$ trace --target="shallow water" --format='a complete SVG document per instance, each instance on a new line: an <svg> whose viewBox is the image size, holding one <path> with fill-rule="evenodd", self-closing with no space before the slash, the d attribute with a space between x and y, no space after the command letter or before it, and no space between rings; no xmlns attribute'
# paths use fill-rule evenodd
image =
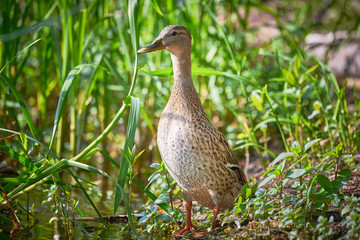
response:
<svg viewBox="0 0 360 240"><path fill-rule="evenodd" d="M94 219L85 221L81 220L80 216L76 211L75 213L78 223L88 231L89 236L76 225L72 227L73 222L70 223L70 228L66 228L62 220L49 222L54 216L49 203L41 204L43 200L47 198L47 195L39 186L38 189L29 193L29 207L34 206L34 215L36 219L30 216L28 223L26 212L19 207L17 207L17 214L23 224L30 229L26 231L22 229L16 232L11 232L12 226L12 221L8 224L2 223L0 221L0 239L30 239L28 240L47 239L131 239L130 229L126 227L126 223L108 223L105 228L104 224L97 219L97 215L81 192L76 193L75 199L79 200L79 206L86 215L88 217L93 217ZM108 217L113 215L113 195L109 194L108 198L103 200L96 196L90 196L103 217ZM146 200L139 198L134 198L132 202L132 209L138 209ZM27 198L26 194L17 199L21 206L26 207ZM117 214L126 214L124 209L120 208ZM70 229L70 233L66 230Z"/></svg>

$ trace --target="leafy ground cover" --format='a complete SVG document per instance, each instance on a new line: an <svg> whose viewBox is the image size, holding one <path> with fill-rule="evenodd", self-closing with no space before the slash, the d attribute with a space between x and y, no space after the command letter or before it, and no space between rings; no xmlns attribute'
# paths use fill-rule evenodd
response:
<svg viewBox="0 0 360 240"><path fill-rule="evenodd" d="M167 238L183 220L180 202L172 206L171 202L181 198L180 191L161 163L156 144L156 128L159 116L168 99L172 83L171 59L165 51L146 56L136 56L137 49L153 40L164 26L176 23L188 27L193 36L192 57L194 82L208 117L228 138L250 181L237 200L235 209L223 219L224 225L208 238L308 238L358 239L360 232L359 211L359 90L355 86L341 85L324 61L317 59L305 50L305 38L309 33L345 31L348 38L330 45L340 50L359 29L358 1L298 2L226 1L127 1L79 1L74 3L60 0L55 2L37 1L6 1L1 4L0 53L0 159L17 171L18 177L0 175L2 197L0 201L13 215L1 218L1 222L10 230L12 225L31 231L28 225L29 219L36 219L36 205L48 205L53 213L52 225L60 221L71 235L74 230L90 234L77 218L91 215L103 220L104 211L98 208L106 198L113 203L106 210L112 214L127 213L129 223L123 229L133 237ZM48 198L33 204L18 201L19 196L44 190ZM209 228L211 216L199 206L196 217L203 229ZM136 202L136 195L140 193L148 199L147 204L140 209ZM27 218L19 217L22 212Z"/></svg>

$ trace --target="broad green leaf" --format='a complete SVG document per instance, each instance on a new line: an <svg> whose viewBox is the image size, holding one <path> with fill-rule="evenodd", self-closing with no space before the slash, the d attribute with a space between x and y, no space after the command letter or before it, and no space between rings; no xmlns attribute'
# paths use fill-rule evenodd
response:
<svg viewBox="0 0 360 240"><path fill-rule="evenodd" d="M317 180L321 187L322 187L329 193L333 193L333 189L331 181L325 176L320 174L317 176Z"/></svg>
<svg viewBox="0 0 360 240"><path fill-rule="evenodd" d="M289 71L286 69L282 68L281 70L283 74L283 75L287 82L294 86L296 83L294 75Z"/></svg>
<svg viewBox="0 0 360 240"><path fill-rule="evenodd" d="M161 164L157 163L153 163L149 166L152 168L153 168L157 169L161 167Z"/></svg>
<svg viewBox="0 0 360 240"><path fill-rule="evenodd" d="M292 200L292 196L287 196L285 197L281 200L283 203L285 203Z"/></svg>
<svg viewBox="0 0 360 240"><path fill-rule="evenodd" d="M346 216L350 211L351 213L351 206L352 205L349 204L345 205L346 206L342 209L341 214L342 216Z"/></svg>
<svg viewBox="0 0 360 240"><path fill-rule="evenodd" d="M336 191L337 191L348 183L350 179L350 176L338 176L333 182L332 180L332 185L334 193Z"/></svg>
<svg viewBox="0 0 360 240"><path fill-rule="evenodd" d="M303 176L306 172L306 170L304 169L293 169L295 170L291 170L287 171L286 176L286 178L291 179L299 178L299 177Z"/></svg>
<svg viewBox="0 0 360 240"><path fill-rule="evenodd" d="M296 155L292 152L285 152L287 153L282 153L269 165L272 166L273 166L280 161L285 158L292 157L296 157Z"/></svg>
<svg viewBox="0 0 360 240"><path fill-rule="evenodd" d="M352 174L351 170L347 169L343 169L339 171L338 174L338 175L347 177L351 177L352 175Z"/></svg>
<svg viewBox="0 0 360 240"><path fill-rule="evenodd" d="M263 179L259 185L258 184L258 188L260 188L276 177L275 175L271 175Z"/></svg>
<svg viewBox="0 0 360 240"><path fill-rule="evenodd" d="M263 111L263 100L262 96L260 96L256 90L254 91L252 91L250 97L252 101L252 102L258 111Z"/></svg>
<svg viewBox="0 0 360 240"><path fill-rule="evenodd" d="M246 198L248 199L252 194L253 193L251 188L246 188Z"/></svg>
<svg viewBox="0 0 360 240"><path fill-rule="evenodd" d="M322 139L316 139L311 141L307 143L306 143L302 151L304 153L314 144L320 141Z"/></svg>
<svg viewBox="0 0 360 240"><path fill-rule="evenodd" d="M341 156L339 160L342 161L347 159L352 158L352 154L346 154L348 155Z"/></svg>

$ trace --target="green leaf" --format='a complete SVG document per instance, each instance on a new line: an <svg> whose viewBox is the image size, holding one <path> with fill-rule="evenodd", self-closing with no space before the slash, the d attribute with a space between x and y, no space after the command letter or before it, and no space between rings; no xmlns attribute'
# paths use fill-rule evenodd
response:
<svg viewBox="0 0 360 240"><path fill-rule="evenodd" d="M287 82L294 86L296 83L294 75L289 71L286 69L283 68L281 69L284 77Z"/></svg>
<svg viewBox="0 0 360 240"><path fill-rule="evenodd" d="M157 198L150 190L146 189L145 188L140 182L135 179L133 179L133 182L148 196L152 201L156 201ZM158 203L158 206L163 209L163 210L169 214L170 214L170 211L171 207L167 204L163 202L162 203ZM179 211L175 209L175 212Z"/></svg>
<svg viewBox="0 0 360 240"><path fill-rule="evenodd" d="M246 190L246 199L247 199L251 196L253 192L251 188L246 188L245 192Z"/></svg>
<svg viewBox="0 0 360 240"><path fill-rule="evenodd" d="M28 151L28 144L27 135L25 133L21 132L20 134L20 138L22 142L24 150L27 151Z"/></svg>
<svg viewBox="0 0 360 240"><path fill-rule="evenodd" d="M133 49L135 56L137 56L138 44L139 37L138 36L138 30L137 32L138 26L137 17L139 9L138 2L137 0L128 0L128 16L129 20L130 32Z"/></svg>
<svg viewBox="0 0 360 240"><path fill-rule="evenodd" d="M291 179L299 178L299 177L303 176L306 172L306 170L304 169L293 169L295 170L291 170L287 171L286 176L286 178Z"/></svg>
<svg viewBox="0 0 360 240"><path fill-rule="evenodd" d="M151 0L152 5L154 9L159 15L163 16L163 14L156 0Z"/></svg>
<svg viewBox="0 0 360 240"><path fill-rule="evenodd" d="M2 143L0 143L0 150L5 152L7 153L14 158L19 161L22 165L26 167L29 173L34 173L38 174L41 172L39 168L34 165L33 163L26 154L23 153L25 152L20 152L16 151L13 149Z"/></svg>
<svg viewBox="0 0 360 240"><path fill-rule="evenodd" d="M352 174L351 170L347 169L343 169L339 171L338 174L338 175L347 177L351 177L352 175Z"/></svg>
<svg viewBox="0 0 360 240"><path fill-rule="evenodd" d="M317 180L321 187L323 187L327 192L332 193L333 193L333 189L331 181L325 176L320 174L317 176Z"/></svg>
<svg viewBox="0 0 360 240"><path fill-rule="evenodd" d="M339 176L333 181L332 182L333 191L335 192L337 191L348 183L350 179L350 176Z"/></svg>
<svg viewBox="0 0 360 240"><path fill-rule="evenodd" d="M341 154L340 153L342 150L343 146L343 142L341 142L335 147L334 151L337 156Z"/></svg>
<svg viewBox="0 0 360 240"><path fill-rule="evenodd" d="M296 141L295 140L292 144L292 152L296 154L297 155L299 155L301 152L301 148L300 144Z"/></svg>
<svg viewBox="0 0 360 240"><path fill-rule="evenodd" d="M296 78L297 77L299 76L299 72L301 64L301 62L300 58L298 54L296 54L295 57L293 68Z"/></svg>
<svg viewBox="0 0 360 240"><path fill-rule="evenodd" d="M311 141L307 143L306 143L302 151L304 153L314 144L320 141L322 139L316 139Z"/></svg>
<svg viewBox="0 0 360 240"><path fill-rule="evenodd" d="M195 76L220 76L224 75L224 73L213 69L206 68L192 67L192 75ZM173 70L171 66L170 68L165 68L152 71L146 70L142 68L138 70L152 76L167 77L172 75L173 74Z"/></svg>
<svg viewBox="0 0 360 240"><path fill-rule="evenodd" d="M149 166L152 168L159 169L161 166L161 164L157 163L153 163Z"/></svg>
<svg viewBox="0 0 360 240"><path fill-rule="evenodd" d="M90 64L81 64L72 69L66 78L61 90L59 99L58 104L56 110L54 122L52 135L49 147L49 149L51 149L53 142L55 138L58 125L64 109L66 105L68 95L71 87L75 78L81 71L85 66L94 66Z"/></svg>
<svg viewBox="0 0 360 240"><path fill-rule="evenodd" d="M152 71L146 70L142 68L138 70L140 71L150 75L151 76L155 76L164 77L171 76L172 74L173 69L171 68L166 68Z"/></svg>
<svg viewBox="0 0 360 240"><path fill-rule="evenodd" d="M352 154L346 154L348 155L341 156L339 160L342 161L353 157Z"/></svg>
<svg viewBox="0 0 360 240"><path fill-rule="evenodd" d="M258 111L263 111L263 100L262 95L261 97L258 93L258 91L254 90L256 91L252 91L250 97L252 101L252 102Z"/></svg>
<svg viewBox="0 0 360 240"><path fill-rule="evenodd" d="M134 138L139 118L139 99L131 96L131 104L129 117L127 127L126 137L124 147L124 153L121 157L120 170L119 169L118 182L119 186L124 187L126 181L128 170L129 165L125 158L126 157L130 158L131 153L130 149L131 149L134 143ZM114 204L114 214L116 214L122 197L121 191L117 188L116 192ZM126 155L128 156L123 156Z"/></svg>
<svg viewBox="0 0 360 240"><path fill-rule="evenodd" d="M280 176L283 172L285 167L286 162L286 158L282 163L278 165L278 170L280 170Z"/></svg>
<svg viewBox="0 0 360 240"><path fill-rule="evenodd" d="M262 180L263 181L259 184L258 188L262 187L263 186L276 177L275 175L271 175L269 176Z"/></svg>
<svg viewBox="0 0 360 240"><path fill-rule="evenodd" d="M271 173L274 175L278 176L282 175L282 172L280 168L279 170L280 165L281 167L282 165L283 164L279 165L277 169L276 169Z"/></svg>
<svg viewBox="0 0 360 240"><path fill-rule="evenodd" d="M333 157L331 156L336 156L336 155L335 151L331 150L327 152L322 155L322 157L326 157L330 156Z"/></svg>
<svg viewBox="0 0 360 240"><path fill-rule="evenodd" d="M283 203L285 203L292 200L292 196L287 196L285 197L281 200Z"/></svg>
<svg viewBox="0 0 360 240"><path fill-rule="evenodd" d="M323 69L324 73L330 81L330 82L334 88L337 95L340 91L340 89L337 81L334 75L328 66L321 61L320 59L316 58L316 60L319 64L322 69Z"/></svg>
<svg viewBox="0 0 360 240"><path fill-rule="evenodd" d="M26 47L14 57L8 61L0 71L1 74L6 67L8 65L15 59L24 52L26 51L32 46L36 43L40 41L41 39L42 41L41 37L40 39L38 39L33 42ZM3 42L2 40L4 40L0 38L0 41Z"/></svg>
<svg viewBox="0 0 360 240"><path fill-rule="evenodd" d="M293 157L297 157L296 156L293 152L285 152L287 153L282 153L269 165L272 166L273 166L280 161L285 158Z"/></svg>
<svg viewBox="0 0 360 240"><path fill-rule="evenodd" d="M213 69L208 68L192 67L192 75L197 76L220 76L225 75L221 72Z"/></svg>
<svg viewBox="0 0 360 240"><path fill-rule="evenodd" d="M350 211L351 213L351 205L347 204L348 205L344 205L346 206L342 209L341 214L342 216L346 216Z"/></svg>

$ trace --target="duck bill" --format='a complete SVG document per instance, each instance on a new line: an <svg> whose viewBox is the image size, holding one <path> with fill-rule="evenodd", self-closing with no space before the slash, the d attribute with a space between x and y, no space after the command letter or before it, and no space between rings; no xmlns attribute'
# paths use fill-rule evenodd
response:
<svg viewBox="0 0 360 240"><path fill-rule="evenodd" d="M159 40L156 40L152 43L151 44L144 47L137 51L139 52L136 53L140 54L138 53L147 53L156 51L165 49L165 47L162 42L161 39L157 39Z"/></svg>

